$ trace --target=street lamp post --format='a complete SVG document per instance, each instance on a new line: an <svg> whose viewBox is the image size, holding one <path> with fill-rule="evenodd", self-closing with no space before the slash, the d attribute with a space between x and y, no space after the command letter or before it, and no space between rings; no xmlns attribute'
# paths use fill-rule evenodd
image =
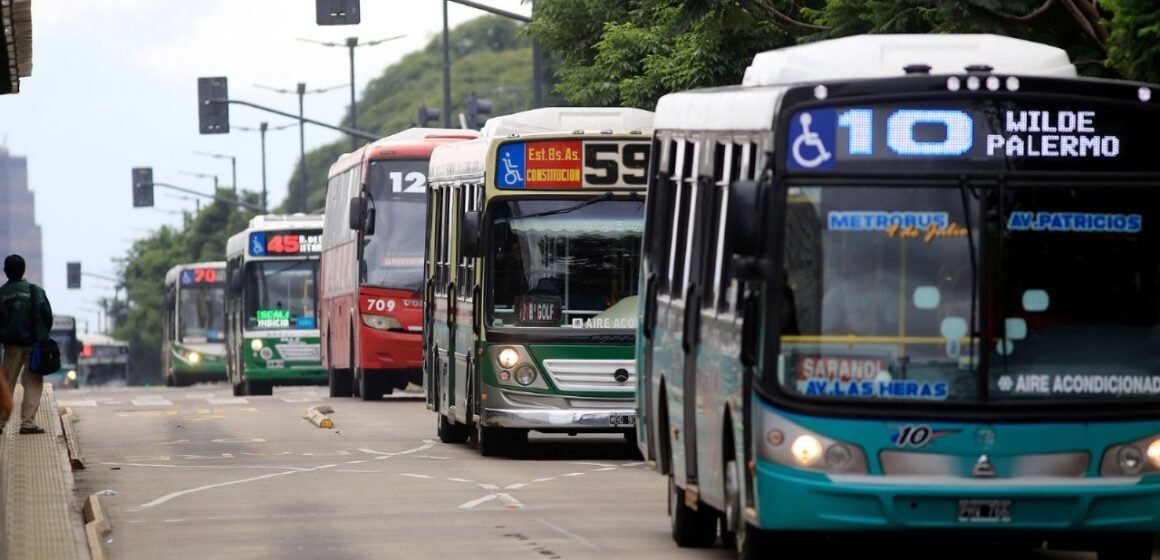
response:
<svg viewBox="0 0 1160 560"><path fill-rule="evenodd" d="M242 131L251 132L256 131L260 133L261 151L262 189L262 206L265 212L268 212L267 165L266 158L266 133L270 130L276 131L286 129L295 125L293 123L272 127L269 126L267 122L261 122L258 128L236 125L232 128Z"/></svg>
<svg viewBox="0 0 1160 560"><path fill-rule="evenodd" d="M355 70L355 48L373 46L405 37L407 35L399 35L360 43L357 37L347 37L343 43L319 41L303 38L298 38L299 41L307 42L329 47L340 47L344 46L348 49L349 55L351 124L349 128L358 129L357 113ZM351 135L351 147L352 151L358 148L358 139Z"/></svg>
<svg viewBox="0 0 1160 560"><path fill-rule="evenodd" d="M503 17L525 23L532 23L530 17L485 5L471 0L443 0L443 100L444 126L451 128L451 85L448 10L448 3L453 2ZM533 39L532 46L533 62L532 66L533 76L533 106L537 108L542 107L542 68L541 52L538 40Z"/></svg>
<svg viewBox="0 0 1160 560"><path fill-rule="evenodd" d="M211 174L195 172L185 171L178 171L179 174L200 178L213 178L214 192L216 194L219 188L219 180L217 174Z"/></svg>
<svg viewBox="0 0 1160 560"><path fill-rule="evenodd" d="M308 93L322 93L346 86L346 84L324 88L320 88L307 91L305 82L298 82L294 91L281 88L274 88L254 83L255 87L266 89L280 93L296 93L298 97L299 107L300 151L300 180L299 211L306 212L308 182L307 177L305 153L304 127L306 122L304 115L304 96Z"/></svg>
<svg viewBox="0 0 1160 560"><path fill-rule="evenodd" d="M195 154L210 157L217 159L228 159L231 161L232 187L234 195L237 196L238 193L236 167L236 157L232 155L198 151L194 151ZM218 187L215 181L215 189Z"/></svg>

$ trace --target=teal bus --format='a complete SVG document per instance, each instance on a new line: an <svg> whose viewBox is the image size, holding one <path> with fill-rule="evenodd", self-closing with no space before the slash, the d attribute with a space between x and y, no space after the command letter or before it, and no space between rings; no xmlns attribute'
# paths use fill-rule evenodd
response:
<svg viewBox="0 0 1160 560"><path fill-rule="evenodd" d="M437 413L437 432L443 443L472 441L484 456L518 454L531 430L552 433L616 433L634 440L636 383L633 350L641 238L652 113L634 108L543 108L489 119L478 139L441 144L431 154L428 181L427 241L423 309L424 384L429 408Z"/></svg>
<svg viewBox="0 0 1160 560"><path fill-rule="evenodd" d="M991 35L877 35L818 42L757 55L740 86L670 94L658 102L645 229L638 362L641 449L667 476L672 535L680 546L734 545L740 558L766 558L802 543L883 538L891 547L928 538L1095 550L1101 559L1150 558L1160 515L1160 228L1160 164L1153 135L1160 129L1160 90L1156 85L1078 78L1064 50Z"/></svg>
<svg viewBox="0 0 1160 560"><path fill-rule="evenodd" d="M262 215L252 218L248 228L230 237L226 249L226 329L225 340L228 368L228 379L236 395L270 395L275 385L326 385L328 380L320 355L320 334L317 322L318 310L318 281L323 215L294 214L290 215Z"/></svg>
<svg viewBox="0 0 1160 560"><path fill-rule="evenodd" d="M225 302L226 266L224 261L180 264L170 269L165 276L165 311L163 318L162 362L166 386L186 386L198 382L217 382L226 380L225 337Z"/></svg>

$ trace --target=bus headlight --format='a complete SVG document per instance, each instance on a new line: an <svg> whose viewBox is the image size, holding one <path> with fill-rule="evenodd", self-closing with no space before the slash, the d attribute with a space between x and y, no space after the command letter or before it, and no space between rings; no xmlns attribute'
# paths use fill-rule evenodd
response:
<svg viewBox="0 0 1160 560"><path fill-rule="evenodd" d="M530 365L523 365L515 371L515 381L521 385L526 386L532 385L536 378L536 372Z"/></svg>
<svg viewBox="0 0 1160 560"><path fill-rule="evenodd" d="M402 329L402 325L400 321L394 317L374 315L369 315L363 314L362 321L365 326L378 330L398 330Z"/></svg>
<svg viewBox="0 0 1160 560"><path fill-rule="evenodd" d="M822 456L822 446L817 437L809 434L804 434L797 437L791 445L791 452L794 459L800 466L807 467L813 465Z"/></svg>
<svg viewBox="0 0 1160 560"><path fill-rule="evenodd" d="M195 365L201 362L201 355L197 352L190 352L188 355L188 359L189 363Z"/></svg>
<svg viewBox="0 0 1160 560"><path fill-rule="evenodd" d="M792 422L764 407L761 413L761 428L764 436L759 449L759 456L767 461L784 466L815 471L834 473L863 474L868 473L868 463L863 449L856 445L827 437Z"/></svg>
<svg viewBox="0 0 1160 560"><path fill-rule="evenodd" d="M259 352L263 347L263 343L262 339L253 339L250 344L250 346L253 352Z"/></svg>
<svg viewBox="0 0 1160 560"><path fill-rule="evenodd" d="M76 370L69 370L67 374L67 378L71 381L75 381L77 378L77 374Z"/></svg>
<svg viewBox="0 0 1160 560"><path fill-rule="evenodd" d="M506 369L511 369L519 362L519 354L514 348L504 348L498 353L497 360L500 366Z"/></svg>
<svg viewBox="0 0 1160 560"><path fill-rule="evenodd" d="M1105 476L1130 476L1160 473L1160 435L1155 435L1131 442L1109 446L1104 452L1100 467L1100 475Z"/></svg>

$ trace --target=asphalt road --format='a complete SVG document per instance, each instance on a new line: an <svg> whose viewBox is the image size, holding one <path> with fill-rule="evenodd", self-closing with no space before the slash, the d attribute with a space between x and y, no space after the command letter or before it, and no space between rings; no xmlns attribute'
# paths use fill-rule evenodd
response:
<svg viewBox="0 0 1160 560"><path fill-rule="evenodd" d="M613 436L533 436L527 455L517 459L485 459L469 447L437 443L434 418L417 395L367 403L352 399L327 399L323 387L278 388L273 396L235 398L224 385L185 388L122 388L58 393L59 405L72 407L81 419L77 426L87 469L76 474L80 494L100 493L114 529L106 548L113 559L198 558L283 558L287 559L438 558L640 559L657 558L726 559L734 556L724 549L679 550L670 539L665 500L665 480L637 460L621 438ZM333 403L335 430L321 430L301 418L307 407L324 402ZM989 554L989 558L1095 558L1092 554ZM953 551L939 551L940 558L953 558Z"/></svg>

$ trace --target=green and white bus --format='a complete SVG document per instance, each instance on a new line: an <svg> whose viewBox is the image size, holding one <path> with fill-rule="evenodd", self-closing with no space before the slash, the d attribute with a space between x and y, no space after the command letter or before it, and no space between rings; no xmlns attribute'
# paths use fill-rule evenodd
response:
<svg viewBox="0 0 1160 560"><path fill-rule="evenodd" d="M162 358L166 386L187 386L193 383L226 381L227 375L225 345L225 305L226 265L224 261L181 264L168 270L165 279L165 313L163 317L163 339Z"/></svg>
<svg viewBox="0 0 1160 560"><path fill-rule="evenodd" d="M226 251L226 347L229 381L233 386L235 395L270 395L275 385L326 385L327 375L321 364L318 321L318 277L323 215L296 215L264 215L253 218L248 228L229 238Z"/></svg>
<svg viewBox="0 0 1160 560"><path fill-rule="evenodd" d="M424 311L424 380L429 408L437 412L439 438L445 442L464 442L472 435L483 456L513 453L526 443L529 430L563 433L606 432L631 434L636 421L633 350L640 247L652 112L634 109L546 108L490 119L477 139L436 146L430 159Z"/></svg>
<svg viewBox="0 0 1160 560"><path fill-rule="evenodd" d="M1100 559L1152 558L1153 535L1160 530L1160 185L1155 135L1160 128L1160 89L1158 85L1078 78L1066 52L1055 47L992 35L872 35L802 45L757 55L740 86L669 94L658 102L645 242L645 284L638 354L643 449L668 478L672 536L681 546L709 546L721 536L745 558L766 558L836 539L907 544L934 537L940 546L955 540L1098 550Z"/></svg>

